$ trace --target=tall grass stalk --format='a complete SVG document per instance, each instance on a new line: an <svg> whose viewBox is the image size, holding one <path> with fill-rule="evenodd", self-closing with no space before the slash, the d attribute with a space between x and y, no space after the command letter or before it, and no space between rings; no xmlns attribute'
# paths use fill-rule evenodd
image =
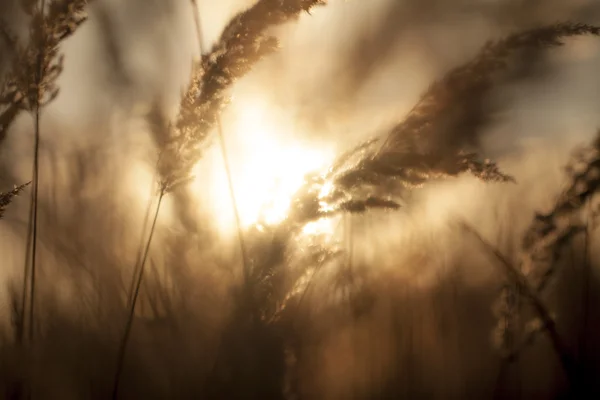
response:
<svg viewBox="0 0 600 400"><path fill-rule="evenodd" d="M595 216L592 207L592 200L590 197L586 203L586 224L584 234L584 246L583 250L584 254L582 277L581 308L581 321L579 330L578 347L578 352L579 362L584 366L586 362L586 354L588 335L588 330L590 307L590 294L592 274L592 248L591 244L595 226L594 222ZM587 377L585 374L582 378L587 385Z"/></svg>
<svg viewBox="0 0 600 400"><path fill-rule="evenodd" d="M127 293L127 308L130 307L133 300L133 296L135 289L136 278L139 273L142 262L144 252L147 229L152 209L152 205L154 201L154 197L153 192L151 192L149 198L144 217L140 239L140 242L133 271L130 287Z"/></svg>
<svg viewBox="0 0 600 400"><path fill-rule="evenodd" d="M29 319L28 323L29 333L29 341L33 342L34 330L35 300L36 266L37 264L37 244L38 222L38 204L39 182L39 157L41 130L41 108L40 104L41 92L41 86L44 64L44 49L46 45L45 35L41 35L36 78L36 88L38 101L35 102L34 142L33 161L33 179L32 196L31 200L32 206L31 220L30 224L31 228L31 264L29 272ZM40 0L39 8L39 12L43 19L45 12L45 0Z"/></svg>
<svg viewBox="0 0 600 400"><path fill-rule="evenodd" d="M232 204L240 250L240 254L242 262L242 268L244 283L244 288L249 282L249 262L247 254L247 249L244 237L238 204L230 164L230 162L225 139L225 135L220 114L216 114L216 121L218 137L227 179L229 193ZM193 12L199 51L199 57L202 58L204 52L203 45L204 38L202 28L199 10L196 0L191 0L192 7L194 8Z"/></svg>
<svg viewBox="0 0 600 400"><path fill-rule="evenodd" d="M235 219L237 235L240 248L240 253L242 264L243 280L244 278L243 284L244 288L248 287L250 276L248 254L243 231L235 190L227 148L225 141L224 132L219 115L217 118L217 125L220 147L223 159L225 171L226 173L229 193L232 204ZM247 298L249 302L252 298Z"/></svg>
<svg viewBox="0 0 600 400"><path fill-rule="evenodd" d="M30 197L30 201L27 238L26 247L25 260L23 272L23 279L21 295L21 305L18 324L17 335L17 343L23 343L25 331L26 312L28 303L29 283L30 285L29 279L31 260L31 245L33 236L32 233L32 226L31 221L33 221L34 203L31 199L33 197L33 193Z"/></svg>
<svg viewBox="0 0 600 400"><path fill-rule="evenodd" d="M581 210L600 189L600 130L591 145L587 146L576 153L566 169L569 180L567 187L560 194L549 212L536 214L533 220L524 235L522 243L523 253L521 263L528 280L538 293L542 293L548 286L551 279L555 274L560 252L578 233L582 232L586 233L586 241L589 242L589 223L584 227L573 221L573 216ZM522 342L515 350L515 356L534 341L541 329L531 329L526 335ZM586 263L591 263L589 255L589 245L586 245ZM591 266L587 265L584 271L588 270Z"/></svg>
<svg viewBox="0 0 600 400"><path fill-rule="evenodd" d="M249 268L249 262L246 244L242 227L241 219L231 170L229 157L222 123L220 113L217 113L215 117L220 148L227 180L228 189L234 215L242 265L243 286L243 298L251 305L252 301L251 293L248 286L250 283L249 279L250 273ZM193 12L200 60L202 60L204 52L203 43L204 39L199 10L196 0L191 0L191 4L193 8ZM214 363L209 376L214 374L219 363L222 352L223 340L219 342ZM254 312L255 308L250 306L250 310Z"/></svg>
<svg viewBox="0 0 600 400"><path fill-rule="evenodd" d="M117 399L121 379L126 351L127 346L129 339L135 314L135 310L143 278L144 270L155 230L162 202L165 195L165 191L162 187L158 196L158 200L149 233L148 239L145 246L140 264L139 271L136 278L134 277L135 284L130 306L129 307L127 318L123 335L119 345L116 368L112 393L112 399Z"/></svg>
<svg viewBox="0 0 600 400"><path fill-rule="evenodd" d="M56 81L62 70L62 58L59 54L59 45L75 31L87 18L84 12L88 0L51 0L47 4L46 0L22 1L22 10L30 17L28 45L22 47L16 36L9 33L4 22L0 24L0 34L10 49L12 66L3 84L0 103L7 107L0 116L0 138L4 137L19 111L27 111L32 115L34 122L34 132L31 199L25 255L24 278L21 306L25 307L29 299L29 309L27 313L23 308L19 323L21 327L17 340L22 343L25 321L29 320L29 339L33 340L35 311L34 304L36 279L38 220L39 166L39 157L41 133L41 118L42 108L55 99L58 94Z"/></svg>
<svg viewBox="0 0 600 400"><path fill-rule="evenodd" d="M580 383L579 369L577 363L558 332L555 322L547 308L544 304L534 286L529 283L525 275L517 268L496 248L485 239L481 235L478 231L466 222L462 221L459 223L464 231L472 235L478 242L485 251L495 259L495 263L501 267L504 274L517 289L520 294L530 303L539 318L540 318L543 330L547 333L554 351L558 357L573 392L577 393L581 390Z"/></svg>

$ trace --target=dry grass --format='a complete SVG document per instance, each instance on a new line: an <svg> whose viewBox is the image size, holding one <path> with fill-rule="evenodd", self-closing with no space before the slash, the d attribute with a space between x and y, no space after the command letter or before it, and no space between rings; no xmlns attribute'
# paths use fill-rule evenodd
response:
<svg viewBox="0 0 600 400"><path fill-rule="evenodd" d="M228 101L227 91L235 81L246 75L259 60L277 49L277 40L266 33L269 28L286 23L298 17L300 13L310 11L313 7L326 4L321 0L260 0L251 7L235 16L225 28L218 41L209 52L201 57L201 61L194 64L194 69L189 86L182 96L179 112L173 123L158 122L162 129L157 130L154 135L161 153L158 169L161 182L168 192L172 191L177 185L188 181L192 170L202 154L201 150L206 146L206 141L216 125L217 117Z"/></svg>
<svg viewBox="0 0 600 400"><path fill-rule="evenodd" d="M13 201L14 197L18 196L30 183L27 183L16 187L11 190L6 192L0 193L0 218L2 218L5 212L8 205Z"/></svg>
<svg viewBox="0 0 600 400"><path fill-rule="evenodd" d="M109 224L90 227L74 220L61 223L47 203L39 204L46 221L54 221L53 232L75 236L97 228L98 243L75 239L64 243L54 238L50 252L62 253L77 272L64 274L80 291L73 296L86 318L74 318L70 310L63 309L53 287L35 295L45 303L37 313L37 340L27 353L6 336L0 348L6 362L0 365L0 383L13 396L91 398L121 395L125 397L294 398L347 398L351 394L372 398L440 396L426 379L447 379L427 369L428 363L418 357L418 349L430 354L448 352L446 372L455 369L452 359L465 369L477 369L468 345L485 343L478 362L496 360L484 334L495 323L489 315L474 331L478 339L470 341L459 327L470 323L466 315L450 319L445 301L453 301L455 312L462 307L487 307L496 292L487 287L475 294L457 292L456 281L443 281L428 295L408 287L405 292L401 282L379 280L352 259L351 249L319 242L301 246L302 257L294 257L300 233L307 223L341 214L365 214L369 211L398 212L401 196L429 182L469 173L486 182L511 182L514 178L501 172L496 164L479 156L479 140L489 115L481 106L522 51L558 46L563 37L600 33L596 26L566 23L525 31L486 45L474 59L450 71L423 94L413 109L382 138L366 142L339 156L328 170L309 175L293 199L287 218L276 226L248 229L248 274L241 291L233 277L229 287L221 282L225 279L206 266L209 234L196 243L198 230L171 235L164 245L169 264L165 276L176 281L169 285L166 278L144 272L147 263L151 264L151 244L164 195L174 194L178 219L191 219L185 186L227 103L227 91L261 59L277 49L276 41L267 29L291 21L324 1L314 0L260 0L233 18L211 50L196 64L177 116L171 121L159 100L146 118L158 152L158 200L148 237L138 258L132 286L115 284L123 266L105 245L121 218L116 205L104 204ZM531 336L516 337L528 345L537 331L547 332L571 384L579 391L580 360L575 360L560 328L542 295L555 271L565 247L575 247L571 240L579 228L572 218L597 191L600 179L598 138L570 170L570 184L549 213L537 215L523 240L521 265L515 266L471 227L465 226L475 240L460 234L474 256L479 244L502 267L510 289L506 293L527 299L541 323ZM58 45L82 24L86 1L49 0L47 12L41 12L32 1L24 3L31 19L30 41L25 47L5 29L1 36L10 47L12 64L1 93L0 138L5 137L20 110L36 114L36 154L39 150L39 111L58 95L56 80L63 68ZM320 388L326 378L304 371L324 360L333 347L346 354L355 374L337 371L335 385ZM491 393L488 383L496 370L466 371L448 391L458 395L483 396ZM24 334L25 302L16 299L29 291L31 307L34 293L33 281L20 292L12 287L11 302L17 339ZM309 298L323 269L340 271L321 281L320 292L342 292L341 301L328 303L319 297ZM154 317L145 324L138 317L138 298L145 294ZM508 303L502 324L521 323L522 309ZM0 195L0 218L6 207L27 185ZM35 166L32 210L38 210L38 170ZM367 360L377 377L358 373L362 360ZM435 336L453 324L455 339ZM516 357L526 346L511 344L510 357ZM458 250L454 263L478 263L460 255ZM94 265L87 277L81 271L87 262ZM185 257L196 246L200 247L194 260ZM29 329L33 332L33 308L29 308ZM35 276L33 268L25 273L25 282ZM369 331L372 326L382 327L382 334ZM50 268L39 275L51 280ZM422 381L409 376L419 370ZM100 205L106 199L100 196L92 206ZM125 326L116 323L125 314ZM519 334L526 329L510 326ZM436 339L444 341L438 350ZM35 227L31 239L36 244Z"/></svg>

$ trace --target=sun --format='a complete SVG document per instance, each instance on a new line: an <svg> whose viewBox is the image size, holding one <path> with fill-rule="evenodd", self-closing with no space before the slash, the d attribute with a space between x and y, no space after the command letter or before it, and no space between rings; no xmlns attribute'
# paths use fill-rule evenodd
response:
<svg viewBox="0 0 600 400"><path fill-rule="evenodd" d="M283 221L288 213L292 197L303 184L306 174L324 169L334 157L334 153L322 143L310 142L302 139L296 130L293 120L275 106L256 99L239 101L233 112L233 124L229 125L225 133L227 139L226 144L236 204L241 226L245 229L255 224L274 225ZM211 210L220 229L229 230L236 227L235 216L225 167L220 152L213 152L207 171L196 171L196 178L193 185L198 191L208 190Z"/></svg>

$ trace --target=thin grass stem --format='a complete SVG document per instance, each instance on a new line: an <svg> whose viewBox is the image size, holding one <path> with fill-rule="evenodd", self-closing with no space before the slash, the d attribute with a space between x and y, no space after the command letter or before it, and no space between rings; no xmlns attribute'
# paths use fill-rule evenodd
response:
<svg viewBox="0 0 600 400"><path fill-rule="evenodd" d="M163 189L161 189L158 200L149 235L143 254L138 275L135 281L135 286L131 302L123 336L120 344L112 394L112 399L117 399L124 362L126 349L129 339L132 326L137 302L143 278L144 269L147 259L155 230L157 221L159 215L160 209L165 193Z"/></svg>
<svg viewBox="0 0 600 400"><path fill-rule="evenodd" d="M231 170L229 158L220 114L216 114L216 120L219 142L227 178L229 194L231 198L241 255L243 267L244 286L246 287L249 282L250 276L249 266L247 254L247 248L242 230L242 226ZM199 50L199 57L202 58L203 52L203 38L201 22L198 6L196 0L190 0L194 9L193 12Z"/></svg>

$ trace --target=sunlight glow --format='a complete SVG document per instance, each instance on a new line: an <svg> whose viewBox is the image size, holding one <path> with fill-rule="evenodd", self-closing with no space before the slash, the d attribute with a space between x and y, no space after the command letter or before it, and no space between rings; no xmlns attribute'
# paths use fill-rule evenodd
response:
<svg viewBox="0 0 600 400"><path fill-rule="evenodd" d="M330 218L322 218L318 220L309 223L303 227L302 233L306 235L313 236L317 235L322 234L329 236L333 235L335 230L335 226L334 221Z"/></svg>
<svg viewBox="0 0 600 400"><path fill-rule="evenodd" d="M233 128L229 127L226 134L230 165L241 226L245 229L255 224L272 225L279 223L286 218L292 197L301 186L307 173L320 170L326 167L333 157L333 152L316 143L306 143L293 134L294 127L291 118L287 118L273 106L251 99L236 106ZM208 172L210 176L209 182L211 202L220 228L228 230L235 227L235 222L227 178L221 154L218 161L215 156ZM194 185L201 191L202 176L199 172Z"/></svg>

